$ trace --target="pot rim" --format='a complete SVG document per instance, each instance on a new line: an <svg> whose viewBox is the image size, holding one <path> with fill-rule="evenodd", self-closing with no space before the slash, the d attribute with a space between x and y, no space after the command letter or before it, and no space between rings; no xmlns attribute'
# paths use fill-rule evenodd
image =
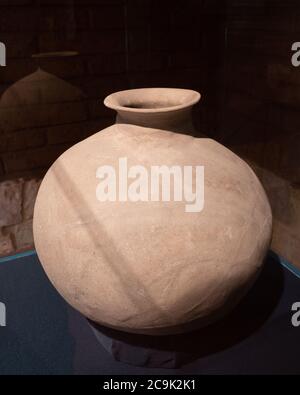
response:
<svg viewBox="0 0 300 395"><path fill-rule="evenodd" d="M188 89L174 88L162 88L158 87L156 88L143 88L124 90L113 93L107 96L104 100L104 105L109 108L118 111L128 112L135 113L159 113L170 112L183 109L190 107L194 105L200 100L201 96L199 92L192 90ZM163 93L165 94L170 93L178 95L178 100L179 104L164 107L146 108L131 107L127 105L123 105L119 102L123 99L128 99L132 96L139 94L147 94L150 99L152 94L154 103L158 93ZM139 103L143 103L143 100L139 100ZM187 101L183 101L183 100L187 97ZM180 98L183 102L180 104Z"/></svg>

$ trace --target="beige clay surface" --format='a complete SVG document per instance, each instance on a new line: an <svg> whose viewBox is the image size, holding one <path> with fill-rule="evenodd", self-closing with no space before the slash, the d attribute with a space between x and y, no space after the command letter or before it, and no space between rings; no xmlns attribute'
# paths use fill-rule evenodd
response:
<svg viewBox="0 0 300 395"><path fill-rule="evenodd" d="M270 241L272 217L268 201L262 187L254 173L247 164L229 150L211 139L192 137L149 128L120 124L116 124L94 135L74 146L57 159L46 175L39 190L34 213L34 239L39 258L52 283L67 301L87 317L102 324L130 332L163 334L184 331L196 320L203 325L218 318L239 301L257 276ZM127 157L129 166L142 165L148 168L152 165L201 165L205 167L205 197L204 208L201 212L191 213L184 211L185 202L99 202L96 198L97 177L95 172L99 166L110 165L117 168L119 157Z"/></svg>

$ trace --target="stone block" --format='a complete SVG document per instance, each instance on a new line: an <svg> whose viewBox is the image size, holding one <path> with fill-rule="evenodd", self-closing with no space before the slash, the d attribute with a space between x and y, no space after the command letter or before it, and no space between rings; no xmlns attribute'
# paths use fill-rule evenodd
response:
<svg viewBox="0 0 300 395"><path fill-rule="evenodd" d="M34 205L36 197L41 181L41 179L32 179L24 182L23 195L23 217L25 220L32 219L33 215Z"/></svg>
<svg viewBox="0 0 300 395"><path fill-rule="evenodd" d="M0 227L16 224L22 221L22 215L21 211L22 203L22 194L23 180L20 179L16 180L5 181L0 184Z"/></svg>
<svg viewBox="0 0 300 395"><path fill-rule="evenodd" d="M0 233L0 256L5 256L11 254L14 250L14 248L10 235L4 235Z"/></svg>
<svg viewBox="0 0 300 395"><path fill-rule="evenodd" d="M26 249L33 248L34 244L33 237L32 224L32 220L28 220L19 224L8 227L5 230L10 233L12 238L14 241L15 247L17 251Z"/></svg>

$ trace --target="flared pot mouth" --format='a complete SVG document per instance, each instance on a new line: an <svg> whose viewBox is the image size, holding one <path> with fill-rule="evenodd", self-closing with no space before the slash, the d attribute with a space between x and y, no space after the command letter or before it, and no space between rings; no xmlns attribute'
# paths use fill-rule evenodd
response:
<svg viewBox="0 0 300 395"><path fill-rule="evenodd" d="M138 89L126 90L114 93L106 97L103 104L107 107L117 111L122 111L140 113L149 113L168 112L182 109L190 107L196 104L200 100L201 96L197 91L185 89L171 88L142 88Z"/></svg>

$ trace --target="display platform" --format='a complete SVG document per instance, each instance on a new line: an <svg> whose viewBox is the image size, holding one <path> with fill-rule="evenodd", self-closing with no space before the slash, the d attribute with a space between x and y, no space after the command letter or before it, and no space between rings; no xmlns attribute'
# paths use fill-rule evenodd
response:
<svg viewBox="0 0 300 395"><path fill-rule="evenodd" d="M300 326L292 326L292 305L296 302L300 302L300 274L294 267L273 253L269 253L262 273L252 289L235 310L223 320L207 328L183 335L159 337L131 336L104 328L99 328L107 340L105 346L109 347L111 338L127 343L134 349L152 347L167 353L174 352L176 362L170 365L166 360L165 368L150 368L142 365L150 365L145 354L139 362L140 367L116 361L112 356L119 357L114 351L107 352L96 336L88 321L65 302L51 285L42 268L35 252L30 252L0 259L0 301L6 305L6 326L0 327L0 374L122 374L126 375L143 374L300 374Z"/></svg>

